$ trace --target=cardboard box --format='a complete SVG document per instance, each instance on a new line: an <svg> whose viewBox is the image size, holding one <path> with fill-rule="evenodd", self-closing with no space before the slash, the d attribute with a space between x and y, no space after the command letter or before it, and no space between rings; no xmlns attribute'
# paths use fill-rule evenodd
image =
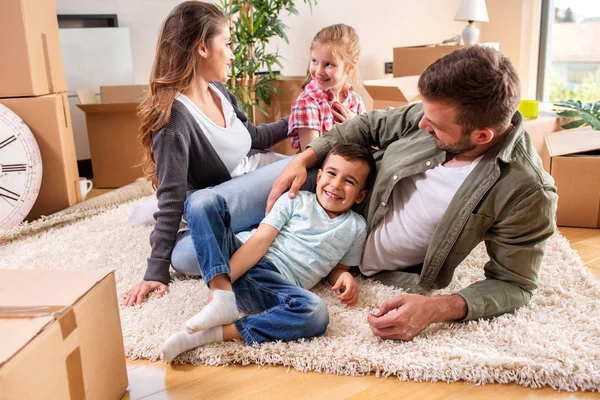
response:
<svg viewBox="0 0 600 400"><path fill-rule="evenodd" d="M279 90L282 94L273 94L271 98L271 104L268 106L262 102L260 104L269 114L269 116L264 115L260 110L256 109L255 122L257 125L263 123L275 122L282 118L290 115L292 103L296 100L303 90L302 85L307 76L280 76L277 80L273 81L272 85ZM290 139L288 138L270 148L270 150L287 155L293 155L299 151L291 147Z"/></svg>
<svg viewBox="0 0 600 400"><path fill-rule="evenodd" d="M566 226L596 228L600 228L600 131L595 131L590 128L583 129L569 130L548 134L545 138L545 144L542 155L544 169L552 175L555 181L559 195L557 214L557 225Z"/></svg>
<svg viewBox="0 0 600 400"><path fill-rule="evenodd" d="M564 124L557 116L555 112L546 110L540 110L537 118L533 119L524 119L524 127L531 137L533 146L537 151L539 155L542 155L545 141L545 135L549 133L556 132L561 130L561 124Z"/></svg>
<svg viewBox="0 0 600 400"><path fill-rule="evenodd" d="M36 96L66 91L67 87L60 46L58 25L54 0L1 0L0 8L0 97Z"/></svg>
<svg viewBox="0 0 600 400"><path fill-rule="evenodd" d="M85 112L94 181L94 186L98 188L114 188L126 185L143 176L142 163L143 149L137 137L139 133L139 121L136 114L138 106L143 99L147 90L147 85L132 85L128 86L106 86L100 87L100 103L96 102L95 96L85 96L86 91L77 91L81 104L76 105Z"/></svg>
<svg viewBox="0 0 600 400"><path fill-rule="evenodd" d="M420 100L417 85L419 76L404 77L388 79L364 81L364 86L366 90L373 99L373 109L384 109L390 107L399 107Z"/></svg>
<svg viewBox="0 0 600 400"><path fill-rule="evenodd" d="M43 215L48 215L66 208L79 202L81 198L79 186L79 180L74 141L71 124L67 93L60 93L36 97L12 98L0 98L0 103L12 110L28 125L34 136L40 149L43 170L41 187L37 200L26 219L31 220L36 219Z"/></svg>
<svg viewBox="0 0 600 400"><path fill-rule="evenodd" d="M452 52L462 46L412 46L408 47L397 47L393 49L393 77L401 77L419 75L430 65L438 59Z"/></svg>
<svg viewBox="0 0 600 400"><path fill-rule="evenodd" d="M10 399L116 399L124 393L128 383L114 274L110 271L0 270L0 381L2 385L0 397Z"/></svg>

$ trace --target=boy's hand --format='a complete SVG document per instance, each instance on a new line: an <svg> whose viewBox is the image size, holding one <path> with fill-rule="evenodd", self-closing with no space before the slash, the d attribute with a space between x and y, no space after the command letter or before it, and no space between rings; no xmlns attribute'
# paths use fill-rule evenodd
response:
<svg viewBox="0 0 600 400"><path fill-rule="evenodd" d="M358 301L359 289L354 278L351 273L346 271L340 274L334 285L332 286L332 290L336 291L342 289L343 289L342 293L337 297L341 302L343 304L347 306L352 307L356 305Z"/></svg>

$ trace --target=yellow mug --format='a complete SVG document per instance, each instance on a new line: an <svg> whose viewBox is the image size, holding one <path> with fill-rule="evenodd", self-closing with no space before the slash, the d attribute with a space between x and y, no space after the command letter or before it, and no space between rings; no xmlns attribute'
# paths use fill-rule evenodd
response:
<svg viewBox="0 0 600 400"><path fill-rule="evenodd" d="M534 119L538 117L539 105L539 100L521 100L519 104L518 109L522 114L524 118L529 119Z"/></svg>

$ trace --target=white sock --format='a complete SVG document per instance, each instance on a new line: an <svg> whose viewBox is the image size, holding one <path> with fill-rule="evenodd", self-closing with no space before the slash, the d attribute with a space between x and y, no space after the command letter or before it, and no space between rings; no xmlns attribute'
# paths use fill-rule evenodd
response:
<svg viewBox="0 0 600 400"><path fill-rule="evenodd" d="M200 346L223 341L223 330L222 326L217 326L203 331L190 334L184 331L173 334L166 340L160 348L160 357L162 361L170 363L180 354L184 352Z"/></svg>
<svg viewBox="0 0 600 400"><path fill-rule="evenodd" d="M222 290L217 290L213 292L212 301L203 308L198 314L186 321L185 326L187 332L192 333L218 326L228 325L236 321L239 317L239 313L236 304L235 295L232 291Z"/></svg>

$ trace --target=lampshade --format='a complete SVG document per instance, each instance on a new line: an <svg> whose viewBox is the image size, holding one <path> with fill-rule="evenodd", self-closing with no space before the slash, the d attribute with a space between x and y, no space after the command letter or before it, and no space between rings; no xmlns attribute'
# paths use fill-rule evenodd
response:
<svg viewBox="0 0 600 400"><path fill-rule="evenodd" d="M460 21L474 21L487 22L489 21L486 7L485 0L462 0L455 16L455 20Z"/></svg>

